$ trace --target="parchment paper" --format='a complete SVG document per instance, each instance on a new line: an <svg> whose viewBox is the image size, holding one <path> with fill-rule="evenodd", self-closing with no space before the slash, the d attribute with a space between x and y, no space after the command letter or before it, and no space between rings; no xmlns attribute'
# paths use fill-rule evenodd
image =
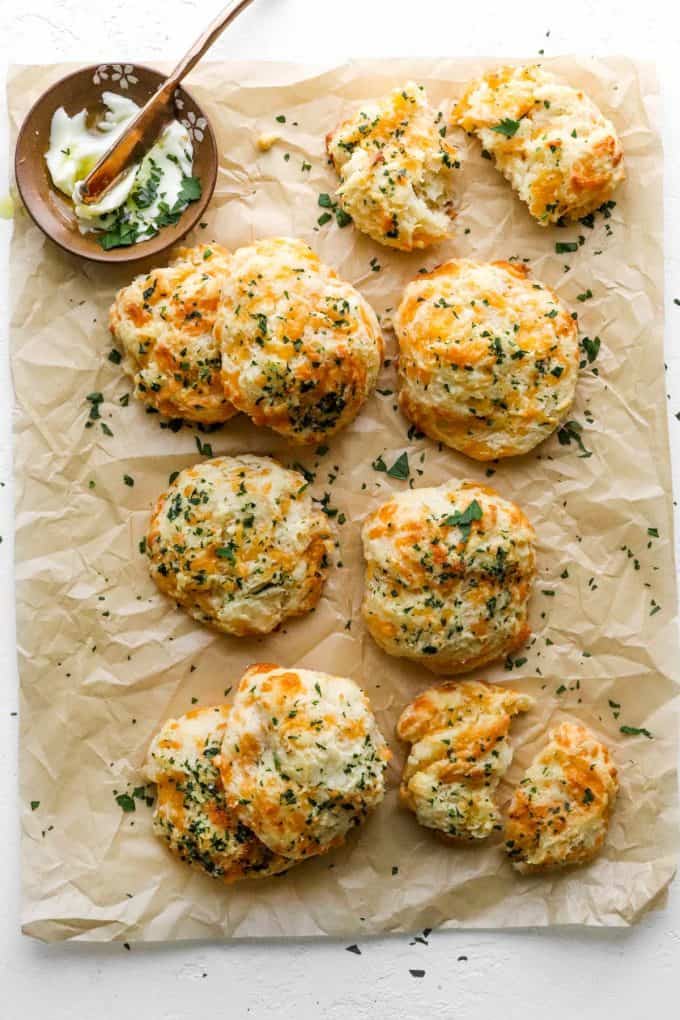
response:
<svg viewBox="0 0 680 1020"><path fill-rule="evenodd" d="M344 514L338 559L317 611L263 640L232 640L200 627L156 591L138 549L152 502L173 472L199 459L194 428L173 432L135 401L120 406L130 385L108 357L107 308L132 271L82 263L57 251L19 210L12 250L13 372L16 391L17 589L22 731L24 932L45 940L156 940L219 936L350 935L414 930L423 926L626 925L661 897L673 873L676 847L674 675L678 667L670 478L662 347L662 150L656 126L658 97L652 69L625 59L590 60L565 57L544 62L587 91L615 121L624 142L628 176L609 218L560 230L538 228L476 144L460 138L464 156L455 239L423 255L404 256L333 222L318 229L318 193L334 191L335 179L324 157L323 136L359 99L376 96L411 77L425 84L432 102L447 110L467 79L495 61L454 59L357 63L321 73L287 65L206 65L189 82L217 130L222 169L206 223L190 241L214 239L231 248L276 233L301 236L365 294L387 324L405 281L453 255L523 259L578 312L582 334L602 339L598 359L583 369L572 418L581 424L588 457L554 437L530 456L502 462L488 478L485 467L408 432L408 424L395 409L393 361L359 419L320 457L291 447L239 418L207 437L215 454L251 451L302 463L315 472L314 493ZM405 484L371 468L380 453L388 466L406 449L414 485L438 484L451 476L486 481L523 506L537 528L540 572L531 613L534 636L509 672L502 663L482 674L536 695L537 709L512 725L516 757L503 788L504 801L551 726L564 716L583 720L611 745L623 785L605 849L593 865L547 878L517 876L496 842L470 850L450 849L397 805L396 788L404 754L393 731L400 709L434 677L380 653L361 625L362 564L359 535L363 515ZM282 878L225 887L177 863L151 834L151 812L140 798L135 813L122 813L114 795L134 791L149 740L166 716L220 701L247 665L260 659L347 673L366 687L395 754L386 802L344 849L300 866ZM27 67L10 74L9 109L15 131L33 99L67 69ZM85 428L92 391L103 392L102 427ZM259 134L275 130L282 140L264 155L254 145ZM577 240L585 239L575 254L555 254L555 241ZM646 728L652 736L621 734L621 725Z"/></svg>

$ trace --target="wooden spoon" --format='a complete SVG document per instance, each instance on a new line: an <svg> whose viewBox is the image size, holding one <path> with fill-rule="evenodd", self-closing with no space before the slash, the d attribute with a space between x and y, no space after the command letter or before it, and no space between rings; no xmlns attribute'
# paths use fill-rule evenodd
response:
<svg viewBox="0 0 680 1020"><path fill-rule="evenodd" d="M136 116L122 136L108 149L79 187L79 200L85 204L93 203L133 164L140 161L156 141L163 127L174 115L172 100L177 87L228 25L250 4L253 0L232 0L207 28Z"/></svg>

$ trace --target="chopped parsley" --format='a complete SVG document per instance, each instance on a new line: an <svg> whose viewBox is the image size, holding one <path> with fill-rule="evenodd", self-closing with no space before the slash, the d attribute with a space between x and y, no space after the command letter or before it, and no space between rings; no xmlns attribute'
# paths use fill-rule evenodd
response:
<svg viewBox="0 0 680 1020"><path fill-rule="evenodd" d="M136 809L135 800L131 795L127 793L115 795L115 799L120 808L126 813L134 812Z"/></svg>
<svg viewBox="0 0 680 1020"><path fill-rule="evenodd" d="M582 439L582 427L577 421L569 420L564 423L557 432L557 437L560 445L567 446L574 442L582 452L578 456L583 459L588 458L592 456L592 451L588 450L585 446Z"/></svg>
<svg viewBox="0 0 680 1020"><path fill-rule="evenodd" d="M510 138L514 136L520 127L520 122L509 118L504 118L497 124L492 127L491 130L504 136Z"/></svg>
<svg viewBox="0 0 680 1020"><path fill-rule="evenodd" d="M581 339L581 345L587 358L587 363L592 364L597 358L600 350L601 342L599 337L592 338L585 336Z"/></svg>
<svg viewBox="0 0 680 1020"><path fill-rule="evenodd" d="M481 506L476 499L468 505L464 511L457 511L445 518L443 522L445 526L456 526L460 527L464 542L468 539L470 534L472 522L481 520L483 513Z"/></svg>
<svg viewBox="0 0 680 1020"><path fill-rule="evenodd" d="M321 214L317 220L318 225L322 226L331 221L334 215L339 228L343 228L352 222L351 217L342 209L338 203L334 201L328 193L320 193L318 197L318 205L327 211Z"/></svg>
<svg viewBox="0 0 680 1020"><path fill-rule="evenodd" d="M218 558L228 560L229 563L233 565L236 561L235 554L236 546L233 541L229 541L227 545L216 548L216 554Z"/></svg>
<svg viewBox="0 0 680 1020"><path fill-rule="evenodd" d="M211 457L213 456L213 452L211 444L207 442L202 443L200 438L197 434L195 437L196 444L198 451L202 456Z"/></svg>
<svg viewBox="0 0 680 1020"><path fill-rule="evenodd" d="M372 462L372 466L375 471L387 473L387 475L395 479L404 480L408 479L410 475L410 471L408 455L405 450L395 461L389 469L382 455L380 455Z"/></svg>
<svg viewBox="0 0 680 1020"><path fill-rule="evenodd" d="M642 735L649 739L653 739L652 733L647 729L643 727L637 727L626 725L620 726L620 731L622 734L631 736Z"/></svg>
<svg viewBox="0 0 680 1020"><path fill-rule="evenodd" d="M407 452L403 452L387 471L387 475L395 479L404 480L408 479L410 471Z"/></svg>

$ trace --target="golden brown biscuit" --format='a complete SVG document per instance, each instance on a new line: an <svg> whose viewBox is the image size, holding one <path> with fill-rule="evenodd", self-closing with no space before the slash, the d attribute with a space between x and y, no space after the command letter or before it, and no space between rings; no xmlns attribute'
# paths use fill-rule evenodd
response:
<svg viewBox="0 0 680 1020"><path fill-rule="evenodd" d="M220 750L229 718L229 705L196 709L177 719L168 719L155 737L150 747L145 767L146 777L158 786L153 822L154 831L180 859L228 883L247 877L264 877L287 870L293 862L275 855L256 838L227 806L218 766Z"/></svg>
<svg viewBox="0 0 680 1020"><path fill-rule="evenodd" d="M399 346L400 409L426 435L481 461L526 453L546 438L559 426L573 402L579 367L578 333L575 321L554 292L530 277L525 266L504 262L482 263L467 259L454 259L415 279L406 288L394 320Z"/></svg>
<svg viewBox="0 0 680 1020"><path fill-rule="evenodd" d="M224 287L214 330L222 350L222 378L226 398L258 424L268 426L293 441L308 444L320 441L352 422L375 386L383 355L383 340L375 314L358 292L318 259L304 242L278 237L237 250L231 258L229 275Z"/></svg>
<svg viewBox="0 0 680 1020"><path fill-rule="evenodd" d="M160 590L177 601L191 616L224 632L240 636L270 633L285 619L311 611L319 599L332 554L333 540L328 517L314 506L304 477L296 471L286 469L271 458L244 455L206 460L182 471L158 500L150 522L146 543L150 574Z"/></svg>
<svg viewBox="0 0 680 1020"><path fill-rule="evenodd" d="M593 859L604 843L618 788L617 771L606 748L590 731L580 724L565 722L549 733L549 742L534 759L516 790L511 803L505 828L505 847L516 869L524 873L586 863Z"/></svg>
<svg viewBox="0 0 680 1020"><path fill-rule="evenodd" d="M336 194L341 206L352 218L357 228L382 244L406 251L423 248L445 239L450 234L453 197L454 172L458 165L457 151L446 139L437 114L429 105L423 87L410 82L377 101L363 104L354 116L342 123L327 136L327 151L342 181Z"/></svg>
<svg viewBox="0 0 680 1020"><path fill-rule="evenodd" d="M471 83L453 113L454 122L467 131L475 134L540 225L547 225L563 218L574 220L593 212L610 198L616 187L625 177L622 146L614 127L584 92L565 83L538 65L502 67Z"/></svg>
<svg viewBox="0 0 680 1020"><path fill-rule="evenodd" d="M366 570L362 615L373 638L387 653L419 662L435 672L453 674L467 671L507 655L522 645L529 635L528 603L536 568L533 528L521 510L486 486L452 481L436 488L414 489L393 496L367 517L362 532Z"/></svg>
<svg viewBox="0 0 680 1020"><path fill-rule="evenodd" d="M257 664L245 673L236 692L229 728L225 734L221 760L222 777L228 802L243 821L274 852L297 860L322 853L343 843L349 830L360 824L384 796L383 771L390 756L367 697L353 680L305 669L287 669L268 664Z"/></svg>
<svg viewBox="0 0 680 1020"><path fill-rule="evenodd" d="M436 830L453 840L472 841L483 839L500 827L500 816L494 797L500 782L512 761L512 750L508 738L512 717L532 708L533 698L508 688L479 681L451 681L423 692L402 713L397 725L399 739L413 744L404 768L400 790L401 800L416 816L421 825Z"/></svg>
<svg viewBox="0 0 680 1020"><path fill-rule="evenodd" d="M210 424L224 422L238 412L225 398L220 376L221 360L219 345L212 334L221 285L229 266L229 252L217 245L201 245L194 248L180 250L176 259L167 267L154 269L134 279L131 284L119 291L110 310L109 329L123 349L123 367L134 383L135 397L169 417Z"/></svg>

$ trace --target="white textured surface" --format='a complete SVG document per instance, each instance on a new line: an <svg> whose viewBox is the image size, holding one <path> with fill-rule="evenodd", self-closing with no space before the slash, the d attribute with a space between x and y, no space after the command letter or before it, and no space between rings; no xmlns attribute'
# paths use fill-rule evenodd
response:
<svg viewBox="0 0 680 1020"><path fill-rule="evenodd" d="M335 1020L431 1017L435 1020L527 1020L547 1016L552 1020L640 1019L646 1015L668 1015L676 1011L680 949L680 884L672 888L669 905L629 931L461 932L434 933L426 946L402 937L360 943L361 956L345 952L345 942L189 945L138 948L69 946L46 947L21 938L18 929L18 835L16 793L16 673L13 626L10 395L6 325L8 224L0 221L0 534L0 676L0 831L3 835L3 865L0 869L0 1017L4 1020L50 1016L50 1020L119 1020L140 1009L146 1020L183 1020L190 1017L263 1018L273 1016ZM572 0L564 5L526 0L520 5L491 0L473 5L446 0L257 0L213 50L216 58L289 59L329 64L353 56L423 55L428 53L513 55L562 52L625 53L656 61L665 99L667 303L667 350L671 436L674 447L677 485L680 449L680 351L673 349L672 334L680 325L680 254L680 78L677 63L680 46L680 20L675 3L649 0L641 8L627 0ZM117 0L111 3L87 3L83 0L2 0L0 7L0 81L7 63L175 58L220 6L219 0ZM0 101L0 195L6 194L7 151L2 97ZM426 970L422 978L411 976L410 969Z"/></svg>

